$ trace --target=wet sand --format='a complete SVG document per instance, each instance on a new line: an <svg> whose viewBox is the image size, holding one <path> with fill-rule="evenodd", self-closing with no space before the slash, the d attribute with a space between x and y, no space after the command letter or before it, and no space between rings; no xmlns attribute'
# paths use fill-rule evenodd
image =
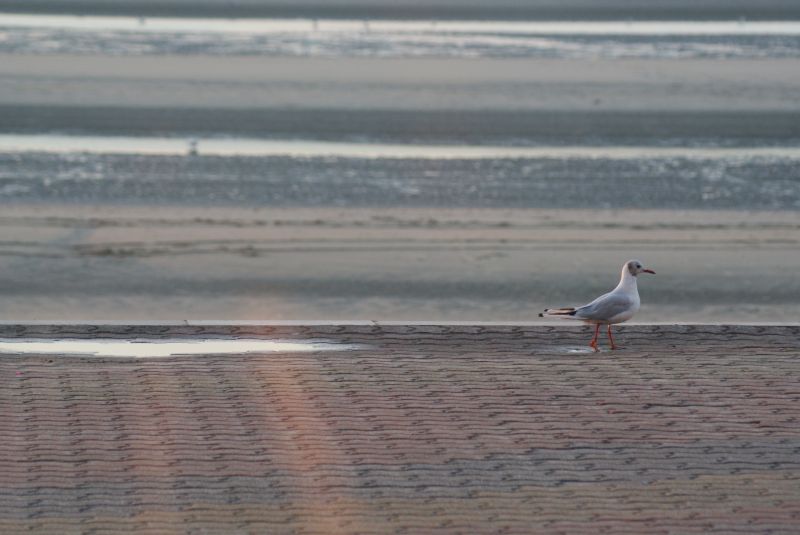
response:
<svg viewBox="0 0 800 535"><path fill-rule="evenodd" d="M640 283L644 306L637 320L645 322L784 322L799 317L800 288L795 274L800 262L800 214L793 212L526 210L478 209L242 209L171 207L148 208L32 205L6 207L2 216L0 262L3 277L0 319L233 319L330 319L480 321L532 321L544 306L578 304L616 285L619 266L626 258L639 257L659 272Z"/></svg>
<svg viewBox="0 0 800 535"><path fill-rule="evenodd" d="M283 139L303 139L359 141L365 139L389 142L495 144L594 145L611 144L634 145L782 145L800 140L800 111L759 111L710 110L681 111L549 110L438 110L264 109L236 109L221 107L155 107L39 105L0 104L0 132L28 133L53 132L92 135L248 136Z"/></svg>
<svg viewBox="0 0 800 535"><path fill-rule="evenodd" d="M667 60L615 60L507 59L309 58L239 57L222 58L213 56L124 57L0 54L0 103L22 105L97 106L256 109L460 110L535 111L549 110L596 111L604 110L661 112L694 110L779 111L799 111L800 103L795 97L800 89L800 59Z"/></svg>
<svg viewBox="0 0 800 535"><path fill-rule="evenodd" d="M180 133L330 139L376 138L402 141L591 143L595 142L680 143L725 139L734 143L768 143L800 139L800 60L754 60L608 61L548 60L360 59L173 57L109 57L0 55L0 132L42 132L55 131L145 135Z"/></svg>

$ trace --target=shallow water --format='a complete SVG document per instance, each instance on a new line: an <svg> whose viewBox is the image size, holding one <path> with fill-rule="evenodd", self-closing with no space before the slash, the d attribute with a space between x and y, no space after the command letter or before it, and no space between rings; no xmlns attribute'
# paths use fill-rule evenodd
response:
<svg viewBox="0 0 800 535"><path fill-rule="evenodd" d="M187 156L188 143L184 140L122 139L77 140L45 137L22 140L15 150L0 151L0 201L177 205L349 207L368 206L526 208L612 208L788 210L800 209L800 149L788 147L715 148L601 147L495 147L384 145L255 141L239 145L234 140L200 141L198 156ZM141 153L115 154L127 150ZM71 152L91 148L93 152Z"/></svg>
<svg viewBox="0 0 800 535"><path fill-rule="evenodd" d="M800 146L706 147L610 146L521 146L398 144L371 142L356 143L308 140L285 140L246 138L191 138L128 136L87 136L48 134L0 134L0 152L82 153L101 154L244 156L281 156L301 158L325 157L371 159L498 159L529 158L637 160L646 158L727 159L746 159L759 158L800 159Z"/></svg>
<svg viewBox="0 0 800 535"><path fill-rule="evenodd" d="M414 20L278 19L240 19L222 18L93 16L39 15L0 13L0 27L51 28L92 31L143 31L157 33L186 32L241 33L344 32L375 32L464 34L555 35L800 35L800 21L560 21L516 21Z"/></svg>
<svg viewBox="0 0 800 535"><path fill-rule="evenodd" d="M0 53L62 53L127 55L165 54L320 56L423 57L427 56L482 57L615 58L619 57L664 58L800 57L800 21L472 21L293 19L138 18L130 17L0 14Z"/></svg>

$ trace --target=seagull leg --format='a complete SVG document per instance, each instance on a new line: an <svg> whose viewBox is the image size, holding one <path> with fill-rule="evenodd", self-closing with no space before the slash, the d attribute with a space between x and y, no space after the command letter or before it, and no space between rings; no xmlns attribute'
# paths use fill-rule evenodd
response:
<svg viewBox="0 0 800 535"><path fill-rule="evenodd" d="M615 345L612 335L611 330L611 324L609 324L607 330L608 337L611 345L611 349L614 350L618 349L618 346Z"/></svg>
<svg viewBox="0 0 800 535"><path fill-rule="evenodd" d="M594 336L589 345L593 348L595 352L599 351L598 347L597 346L597 341L599 334L600 324L596 324L596 328L595 331Z"/></svg>

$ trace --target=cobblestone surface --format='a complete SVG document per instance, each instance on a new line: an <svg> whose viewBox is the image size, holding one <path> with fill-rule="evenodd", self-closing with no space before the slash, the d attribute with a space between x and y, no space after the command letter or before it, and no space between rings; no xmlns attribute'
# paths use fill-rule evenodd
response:
<svg viewBox="0 0 800 535"><path fill-rule="evenodd" d="M0 359L0 484L0 533L320 533L798 533L800 518L800 327L694 326L631 326L621 328L618 338L628 349L594 354L580 352L592 334L585 328L468 326L375 326L284 327L238 326L0 326L0 337L103 338L227 337L325 340L360 345L353 351L200 356L146 359L7 354Z"/></svg>

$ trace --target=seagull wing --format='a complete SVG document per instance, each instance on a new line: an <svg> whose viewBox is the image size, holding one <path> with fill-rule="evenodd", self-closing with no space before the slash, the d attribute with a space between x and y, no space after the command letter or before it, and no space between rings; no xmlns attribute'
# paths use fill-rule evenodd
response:
<svg viewBox="0 0 800 535"><path fill-rule="evenodd" d="M622 313L626 312L633 305L633 301L629 296L619 292L610 292L599 297L590 303L577 309L574 315L576 319L586 320L607 321Z"/></svg>

